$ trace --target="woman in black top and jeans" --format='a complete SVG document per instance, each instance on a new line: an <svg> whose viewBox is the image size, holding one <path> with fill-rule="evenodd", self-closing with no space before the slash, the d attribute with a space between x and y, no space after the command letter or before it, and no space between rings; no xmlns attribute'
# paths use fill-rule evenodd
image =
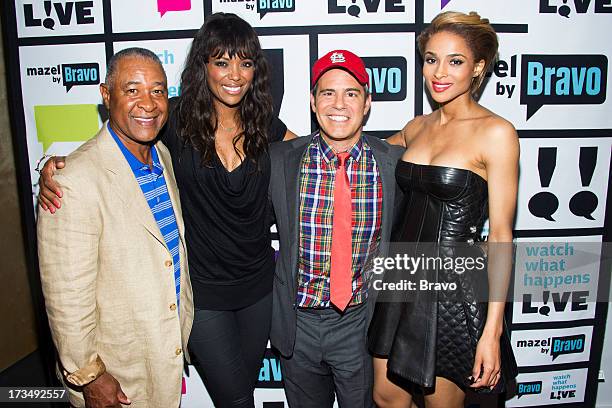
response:
<svg viewBox="0 0 612 408"><path fill-rule="evenodd" d="M294 136L279 119L273 116L267 64L257 36L249 24L234 14L217 13L208 17L194 38L181 79L181 96L172 100L169 121L159 137L171 152L175 175L180 192L182 212L185 224L190 276L193 288L195 312L193 328L189 341L190 355L216 407L254 408L253 391L257 380L269 334L271 312L274 251L270 244L268 188L270 173L270 161L267 151L269 143ZM41 195L56 199L50 169L42 174Z"/></svg>

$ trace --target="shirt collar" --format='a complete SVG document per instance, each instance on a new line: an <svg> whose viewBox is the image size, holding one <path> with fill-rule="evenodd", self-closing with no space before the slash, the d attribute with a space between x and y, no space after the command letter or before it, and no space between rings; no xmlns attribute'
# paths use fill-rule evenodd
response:
<svg viewBox="0 0 612 408"><path fill-rule="evenodd" d="M151 147L152 164L153 163L151 168L146 164L137 159L133 153L127 149L127 148L111 127L109 122L107 125L107 129L119 147L133 172L143 172L152 173L158 178L163 172L163 167L160 162L157 152L154 146Z"/></svg>
<svg viewBox="0 0 612 408"><path fill-rule="evenodd" d="M326 162L331 163L337 161L336 154L328 143L321 136L319 132L315 135L313 141L319 146L319 150L323 157ZM361 156L364 144L363 138L361 136L357 141L351 148L348 152L350 157L352 157L353 161L358 162Z"/></svg>

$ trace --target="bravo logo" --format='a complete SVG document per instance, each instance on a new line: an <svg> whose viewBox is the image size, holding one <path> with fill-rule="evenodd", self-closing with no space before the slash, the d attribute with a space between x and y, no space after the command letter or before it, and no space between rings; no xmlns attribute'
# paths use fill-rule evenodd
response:
<svg viewBox="0 0 612 408"><path fill-rule="evenodd" d="M591 11L596 14L612 13L612 2L608 0L539 0L539 12L545 14L553 14L558 13L561 17L570 18L570 14L572 14L572 5L575 13L580 14L585 14Z"/></svg>
<svg viewBox="0 0 612 408"><path fill-rule="evenodd" d="M534 381L532 382L525 382L517 383L517 399L525 395L530 395L541 394L542 390L542 381Z"/></svg>
<svg viewBox="0 0 612 408"><path fill-rule="evenodd" d="M270 349L267 349L264 356L260 370L258 379L257 388L283 388L282 379L283 381L281 370L280 362Z"/></svg>
<svg viewBox="0 0 612 408"><path fill-rule="evenodd" d="M527 106L527 119L534 115L543 105L568 105L591 104L602 104L606 99L607 68L608 62L607 57L603 55L521 55L521 88L520 103Z"/></svg>
<svg viewBox="0 0 612 408"><path fill-rule="evenodd" d="M85 85L96 85L100 83L99 63L74 63L72 64L65 64L53 66L26 67L26 77L50 77L53 83L59 83L61 81L67 92L74 86Z"/></svg>
<svg viewBox="0 0 612 408"><path fill-rule="evenodd" d="M37 15L34 11L32 4L23 4L24 20L26 27L33 27L42 26L50 30L54 30L56 25L67 26L75 23L79 25L95 23L92 14L92 9L94 6L94 1L73 1L59 2L43 1L44 15Z"/></svg>
<svg viewBox="0 0 612 408"><path fill-rule="evenodd" d="M257 11L261 20L267 13L290 12L295 11L295 0L257 0Z"/></svg>
<svg viewBox="0 0 612 408"><path fill-rule="evenodd" d="M565 354L571 354L580 353L584 352L585 348L585 335L583 334L570 336L556 337L552 338L551 354L553 361L559 356Z"/></svg>
<svg viewBox="0 0 612 408"><path fill-rule="evenodd" d="M328 0L328 13L333 14L340 14L347 13L352 16L358 18L364 9L366 13L373 13L382 12L389 13L404 12L405 10L404 0L362 0L358 2L362 4L359 5L357 0Z"/></svg>
<svg viewBox="0 0 612 408"><path fill-rule="evenodd" d="M407 62L405 58L401 57L364 57L363 59L369 78L369 88L371 92L373 101L401 101L406 98Z"/></svg>

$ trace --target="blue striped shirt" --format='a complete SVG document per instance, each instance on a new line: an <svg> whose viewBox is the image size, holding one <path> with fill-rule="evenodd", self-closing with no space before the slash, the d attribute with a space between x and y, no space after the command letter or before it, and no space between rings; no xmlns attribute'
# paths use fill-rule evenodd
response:
<svg viewBox="0 0 612 408"><path fill-rule="evenodd" d="M151 147L152 166L140 162L125 146L108 123L108 130L118 145L127 161L145 197L166 244L172 256L175 288L178 306L180 297L180 268L179 239L178 226L163 174L163 168L161 164L155 147Z"/></svg>

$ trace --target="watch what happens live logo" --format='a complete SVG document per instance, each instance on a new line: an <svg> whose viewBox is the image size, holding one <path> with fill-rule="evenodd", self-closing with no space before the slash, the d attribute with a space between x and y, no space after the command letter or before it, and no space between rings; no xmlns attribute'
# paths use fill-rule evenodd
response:
<svg viewBox="0 0 612 408"><path fill-rule="evenodd" d="M91 24L95 22L92 13L94 5L94 1L71 1L61 2L43 1L44 14L41 14L39 10L35 10L32 4L23 4L24 22L26 27L35 27L40 26L53 31L59 23L60 26L68 26L74 24L80 25Z"/></svg>
<svg viewBox="0 0 612 408"><path fill-rule="evenodd" d="M25 73L27 77L49 77L53 83L60 83L60 80L68 93L73 86L88 85L96 85L100 83L100 72L98 63L73 63L71 64L60 64L53 66L27 67Z"/></svg>

